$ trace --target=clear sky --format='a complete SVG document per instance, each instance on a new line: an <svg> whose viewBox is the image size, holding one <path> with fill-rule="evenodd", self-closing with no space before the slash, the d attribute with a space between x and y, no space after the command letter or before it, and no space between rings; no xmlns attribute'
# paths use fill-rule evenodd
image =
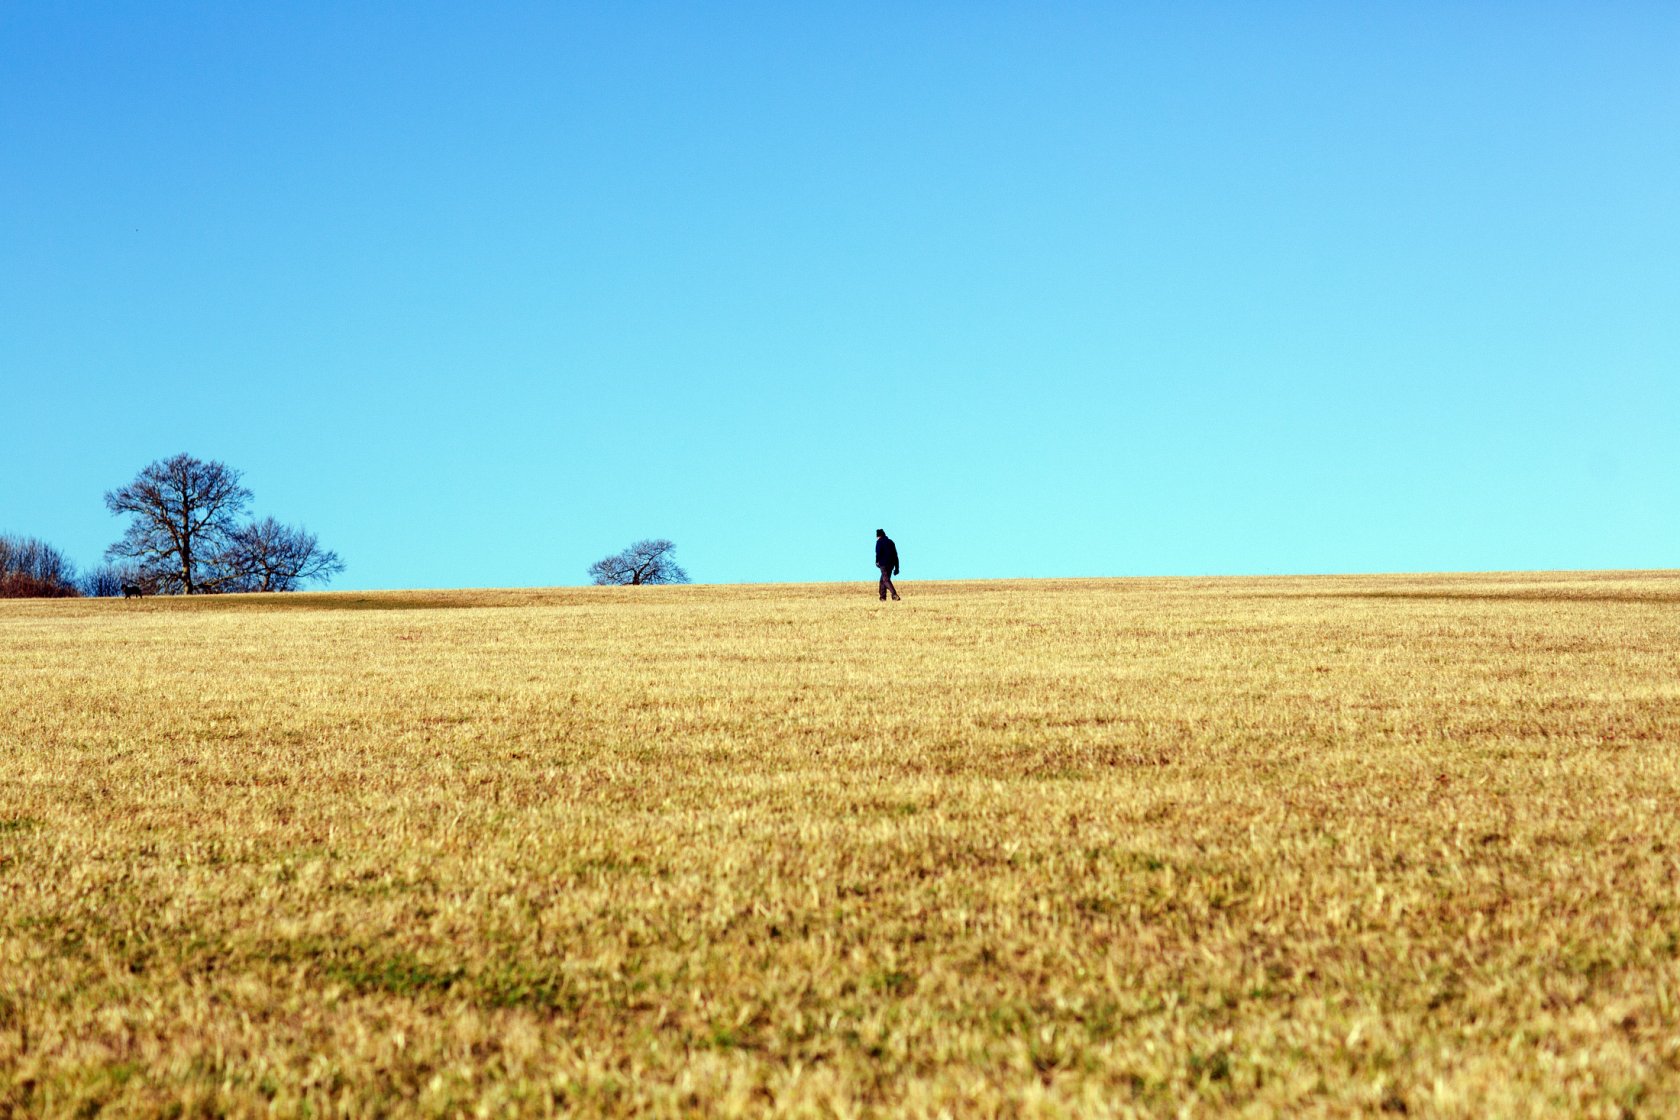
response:
<svg viewBox="0 0 1680 1120"><path fill-rule="evenodd" d="M348 563L338 588L582 584L588 563L643 536L667 536L697 582L869 579L875 528L899 540L907 585L918 578L1680 566L1680 4L1664 3L469 3L8 3L0 21L0 530L44 537L87 566L121 531L100 498L152 460L185 451L242 468L259 512L307 526Z"/></svg>

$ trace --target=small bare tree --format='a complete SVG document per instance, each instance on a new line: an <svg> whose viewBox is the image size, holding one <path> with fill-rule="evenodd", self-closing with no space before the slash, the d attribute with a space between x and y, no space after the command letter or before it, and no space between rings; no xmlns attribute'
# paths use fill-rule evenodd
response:
<svg viewBox="0 0 1680 1120"><path fill-rule="evenodd" d="M272 516L237 528L231 535L226 550L218 559L218 567L229 572L227 590L274 592L296 590L310 580L327 580L344 569L344 565L335 552L321 548L315 534L277 522Z"/></svg>
<svg viewBox="0 0 1680 1120"><path fill-rule="evenodd" d="M598 561L590 566L589 573L596 585L680 584L689 582L689 576L674 560L671 554L676 546L669 539L641 540L621 552Z"/></svg>
<svg viewBox="0 0 1680 1120"><path fill-rule="evenodd" d="M203 461L184 453L147 465L131 483L105 494L105 503L113 514L132 516L122 539L105 551L107 560L127 561L151 579L160 591L188 593L219 590L235 573L222 570L213 562L226 551L252 493L240 484L240 472L218 461Z"/></svg>

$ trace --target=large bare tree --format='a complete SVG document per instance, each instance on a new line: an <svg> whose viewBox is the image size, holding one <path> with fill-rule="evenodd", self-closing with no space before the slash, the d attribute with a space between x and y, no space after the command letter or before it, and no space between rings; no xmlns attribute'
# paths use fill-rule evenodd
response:
<svg viewBox="0 0 1680 1120"><path fill-rule="evenodd" d="M664 539L641 540L616 555L607 557L591 565L589 571L594 583L600 585L678 584L689 582L689 576L674 560L671 554L675 547L673 542Z"/></svg>
<svg viewBox="0 0 1680 1120"><path fill-rule="evenodd" d="M104 494L106 504L113 514L132 516L122 539L106 550L107 559L130 562L148 575L161 591L185 593L220 590L235 575L217 562L224 556L252 493L240 484L240 472L218 461L205 461L184 453L148 464L130 484Z"/></svg>
<svg viewBox="0 0 1680 1120"><path fill-rule="evenodd" d="M320 547L316 536L303 529L285 525L270 517L240 527L234 531L219 566L234 573L228 589L246 591L293 591L309 580L326 580L344 569L344 565L335 552Z"/></svg>

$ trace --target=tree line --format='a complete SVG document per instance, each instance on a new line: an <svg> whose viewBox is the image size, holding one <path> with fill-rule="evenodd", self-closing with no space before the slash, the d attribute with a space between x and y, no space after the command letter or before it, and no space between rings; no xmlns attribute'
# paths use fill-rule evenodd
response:
<svg viewBox="0 0 1680 1120"><path fill-rule="evenodd" d="M296 590L313 581L325 582L345 568L340 558L305 529L248 514L253 492L241 484L242 473L223 463L182 454L146 465L130 483L105 493L103 501L112 514L129 518L121 538L106 550L101 565L81 575L60 550L33 537L0 535L0 597L111 596L128 592L190 594Z"/></svg>
<svg viewBox="0 0 1680 1120"><path fill-rule="evenodd" d="M326 582L345 569L342 560L311 533L268 517L248 518L252 492L242 484L242 473L226 464L184 453L146 465L128 484L106 492L103 501L111 514L128 518L122 537L105 550L102 564L82 574L60 550L34 537L0 534L0 598L261 592L290 592L312 582ZM674 559L675 543L661 538L643 540L590 566L589 575L596 585L643 585L689 583L689 575Z"/></svg>

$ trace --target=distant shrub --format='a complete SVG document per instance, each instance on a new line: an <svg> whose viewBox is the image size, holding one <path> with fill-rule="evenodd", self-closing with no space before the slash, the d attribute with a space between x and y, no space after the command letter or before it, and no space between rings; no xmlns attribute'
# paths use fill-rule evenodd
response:
<svg viewBox="0 0 1680 1120"><path fill-rule="evenodd" d="M43 581L15 573L0 574L0 598L35 598L78 597L82 593L75 586Z"/></svg>
<svg viewBox="0 0 1680 1120"><path fill-rule="evenodd" d="M38 539L0 533L0 598L74 597L80 595L76 582L74 565L57 549Z"/></svg>

